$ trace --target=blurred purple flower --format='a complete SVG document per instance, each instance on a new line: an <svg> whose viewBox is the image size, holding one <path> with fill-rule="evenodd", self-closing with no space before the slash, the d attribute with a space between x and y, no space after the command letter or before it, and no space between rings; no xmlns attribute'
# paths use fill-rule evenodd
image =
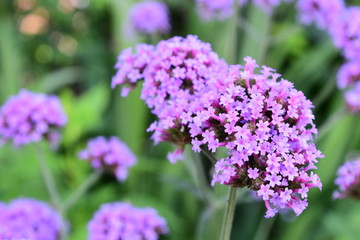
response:
<svg viewBox="0 0 360 240"><path fill-rule="evenodd" d="M59 139L57 128L63 127L66 124L67 120L58 97L52 95L48 95L35 93L25 90L21 90L18 94L9 98L0 109L0 141L12 141L15 146L25 145L34 142L38 142L44 138L50 141L52 144Z"/></svg>
<svg viewBox="0 0 360 240"><path fill-rule="evenodd" d="M338 88L343 89L347 88L352 87L355 83L360 82L360 61L358 60L353 60L355 61L350 61L343 64L340 68L338 72L337 78L338 78L337 82Z"/></svg>
<svg viewBox="0 0 360 240"><path fill-rule="evenodd" d="M112 173L114 173L119 181L123 181L127 178L128 172L128 168L132 167L136 162L136 158L127 146L116 137L110 137L108 140L104 137L100 136L89 141L86 148L79 152L79 158L86 160L90 162L93 168L98 169L103 169Z"/></svg>
<svg viewBox="0 0 360 240"><path fill-rule="evenodd" d="M360 50L360 7L349 7L344 10L342 15L333 17L335 18L329 30L333 40L334 44L343 51L344 55L347 59L353 60L359 58Z"/></svg>
<svg viewBox="0 0 360 240"><path fill-rule="evenodd" d="M345 162L338 170L337 173L337 177L334 183L338 186L339 190L334 192L333 197L336 198L342 198L351 197L356 199L360 199L360 159L356 159L354 160Z"/></svg>
<svg viewBox="0 0 360 240"><path fill-rule="evenodd" d="M358 82L354 85L355 86L346 92L345 93L345 99L348 110L354 114L359 112L360 110L360 82Z"/></svg>
<svg viewBox="0 0 360 240"><path fill-rule="evenodd" d="M143 209L134 207L130 204L126 203L114 202L116 203L107 203L102 205L99 210L95 213L93 219L88 223L89 236L88 240L107 240L111 239L132 240L158 240L160 234L166 234L168 231L167 225L165 219L159 216L156 210L151 208L145 208Z"/></svg>
<svg viewBox="0 0 360 240"><path fill-rule="evenodd" d="M219 20L223 20L229 17L233 14L234 0L196 0L197 6L197 7L199 14L203 20L207 21L211 20L215 18Z"/></svg>
<svg viewBox="0 0 360 240"><path fill-rule="evenodd" d="M145 2L141 2L133 6L130 13L130 19L132 24L136 31L140 33L147 34L167 34L170 30L170 24L168 14L168 9L166 4L162 2L154 1L147 1Z"/></svg>
<svg viewBox="0 0 360 240"><path fill-rule="evenodd" d="M23 198L25 199L16 199L7 205L0 207L0 239L20 239L53 240L60 240L61 220L59 214L45 203L35 200Z"/></svg>
<svg viewBox="0 0 360 240"><path fill-rule="evenodd" d="M343 0L298 0L297 6L300 22L307 25L314 23L321 29L329 29L334 23L340 19L343 12L345 8L345 4Z"/></svg>

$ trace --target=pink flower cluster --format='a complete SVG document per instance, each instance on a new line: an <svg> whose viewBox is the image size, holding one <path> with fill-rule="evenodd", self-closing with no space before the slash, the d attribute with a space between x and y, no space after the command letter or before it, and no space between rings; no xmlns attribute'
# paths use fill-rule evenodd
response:
<svg viewBox="0 0 360 240"><path fill-rule="evenodd" d="M189 35L185 38L177 37L172 38L166 41L161 41L152 51L152 55L148 50L152 47L140 45L133 56L130 49L124 50L120 55L116 67L118 70L112 81L112 86L121 85L125 85L125 89L129 89L133 88L138 80L144 79L141 97L157 116L159 120L154 122L150 127L148 131L154 131L153 140L157 143L160 141L168 141L173 143L181 149L185 144L190 143L189 133L183 130L185 126L182 122L181 118L186 118L183 114L193 103L194 99L206 92L209 83L214 81L227 66L223 60L219 59L218 55L211 50L210 44L199 41L196 36ZM169 157L173 163L181 155L181 151L175 151L174 154L170 154ZM140 62L141 69L140 74L131 79L130 74L138 71Z"/></svg>
<svg viewBox="0 0 360 240"><path fill-rule="evenodd" d="M335 23L335 21L339 21L343 12L345 5L343 0L298 0L297 5L298 10L299 14L299 20L304 24L308 25L314 23L320 28L325 30L329 30Z"/></svg>
<svg viewBox="0 0 360 240"><path fill-rule="evenodd" d="M215 153L221 146L228 149L229 157L217 161L212 184L218 183L241 187L248 187L262 197L268 209L266 217L272 217L280 208L290 207L299 215L307 206L306 197L310 188L315 187L321 188L319 177L309 170L315 169L317 158L323 157L313 144L313 136L318 133L313 122L312 105L301 92L294 89L293 84L283 79L272 69L264 66L258 71L256 61L247 56L245 66L235 65L230 67L212 51L209 45L201 42L193 36L189 36L185 39L177 37L159 43L154 50L153 57L143 71L144 81L142 92L142 97L159 119L148 128L154 132L153 138L155 142L167 141L176 145L177 149L169 155L169 161L174 162L180 158L185 144L191 143L193 150L197 152L204 148ZM116 82L128 85L133 83L125 79Z"/></svg>
<svg viewBox="0 0 360 240"><path fill-rule="evenodd" d="M145 208L143 209L134 207L131 204L117 202L111 203L103 204L99 210L95 214L93 218L88 224L89 236L88 240L107 240L111 239L132 240L157 240L161 234L166 234L168 231L167 225L165 219L159 216L156 210L149 208Z"/></svg>
<svg viewBox="0 0 360 240"><path fill-rule="evenodd" d="M127 178L128 172L128 168L132 167L136 162L136 158L127 146L116 137L112 137L108 139L104 137L100 136L91 140L87 144L87 148L79 152L79 157L90 162L93 168L98 169L102 169L115 174L119 181L123 181Z"/></svg>
<svg viewBox="0 0 360 240"><path fill-rule="evenodd" d="M131 22L135 30L140 33L147 34L164 34L170 32L170 22L168 14L168 9L166 4L162 2L156 1L147 1L145 2L141 2L133 6L131 10L130 17Z"/></svg>
<svg viewBox="0 0 360 240"><path fill-rule="evenodd" d="M7 141L12 141L15 146L24 145L34 142L38 142L45 138L55 145L58 140L59 136L57 129L64 126L67 122L67 118L63 110L59 99L55 96L35 93L25 90L21 90L18 94L9 98L0 109L0 141L6 142Z"/></svg>
<svg viewBox="0 0 360 240"><path fill-rule="evenodd" d="M360 70L360 61L359 57L360 51L360 7L347 7L343 0L298 0L298 8L300 21L305 24L315 23L318 27L327 31L331 37L336 47L340 49L347 61L339 70L338 75L338 87L341 89L346 89L344 96L348 108L351 112L356 113L360 111Z"/></svg>
<svg viewBox="0 0 360 240"><path fill-rule="evenodd" d="M335 199L336 198L340 198L351 197L356 199L360 199L360 159L356 159L354 160L345 162L345 164L341 166L338 170L337 175L337 177L335 181L336 185L339 187L339 191L335 191L333 195Z"/></svg>
<svg viewBox="0 0 360 240"><path fill-rule="evenodd" d="M360 60L353 60L355 61L350 61L342 65L338 72L338 88L341 89L345 89L345 95L344 95L346 102L348 110L354 113L356 113L360 111Z"/></svg>
<svg viewBox="0 0 360 240"><path fill-rule="evenodd" d="M30 199L24 199L18 199L14 200L9 204L0 206L0 239L27 239L50 240L60 240L61 219L58 213L56 212L46 204L42 202Z"/></svg>
<svg viewBox="0 0 360 240"><path fill-rule="evenodd" d="M227 148L229 156L223 159L218 160L216 164L212 184L218 183L240 187L246 187L257 192L257 196L262 196L268 210L265 217L273 217L280 208L292 208L298 216L307 206L306 196L310 188L315 187L321 188L321 183L319 177L309 170L316 169L315 164L322 155L316 148L312 138L318 132L313 122L312 105L301 92L294 89L293 84L283 79L272 69L264 66L256 73L257 63L247 56L245 67L231 66L226 77L219 79L207 94L200 96L193 102L192 107L184 114L192 117L186 120L192 139L192 149L200 152L200 146L204 145L212 152L223 146Z"/></svg>

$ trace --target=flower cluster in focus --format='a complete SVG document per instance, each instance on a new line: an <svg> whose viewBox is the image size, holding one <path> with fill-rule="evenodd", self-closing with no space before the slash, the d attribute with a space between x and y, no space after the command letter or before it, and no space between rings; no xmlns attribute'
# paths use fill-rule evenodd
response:
<svg viewBox="0 0 360 240"><path fill-rule="evenodd" d="M170 32L170 22L168 14L168 9L166 4L162 2L154 1L145 1L147 2L142 2L134 5L130 13L130 19L133 26L136 31L140 33L147 34L164 34Z"/></svg>
<svg viewBox="0 0 360 240"><path fill-rule="evenodd" d="M273 69L263 66L256 74L257 63L247 56L245 67L234 66L230 67L227 76L218 80L208 93L200 96L192 103L192 107L183 114L192 117L186 120L192 139L192 147L194 151L199 151L202 144L214 153L219 147L227 147L229 157L217 161L212 184L218 183L240 187L246 187L257 192L257 196L262 196L268 210L266 216L271 218L281 208L292 208L298 216L307 206L306 196L310 188L315 187L321 188L321 183L319 177L309 170L316 169L315 164L322 154L317 150L312 137L317 134L317 130L313 122L312 105L301 92L294 89L293 84L283 79L279 79L280 75L275 73Z"/></svg>
<svg viewBox="0 0 360 240"><path fill-rule="evenodd" d="M88 224L89 236L88 240L106 240L110 239L133 240L157 240L161 234L166 234L168 231L167 225L165 219L158 215L157 211L151 208L137 208L127 203L114 202L116 203L111 203L103 204L95 214L93 218Z"/></svg>
<svg viewBox="0 0 360 240"><path fill-rule="evenodd" d="M112 137L108 139L104 137L100 136L89 141L86 148L79 152L79 157L90 162L93 168L98 169L103 169L109 172L114 173L119 181L123 181L127 178L128 172L128 168L132 167L136 162L136 158L127 146L116 137Z"/></svg>
<svg viewBox="0 0 360 240"><path fill-rule="evenodd" d="M210 44L202 42L194 36L190 35L185 38L175 37L165 41L161 41L152 51L152 55L148 50L152 47L140 45L135 54L131 55L131 50L126 50L121 53L118 59L116 66L118 70L112 81L112 86L120 85L124 85L126 89L132 89L138 80L144 80L141 97L152 111L159 119L150 126L149 130L154 132L153 139L156 143L160 141L167 141L173 143L180 149L169 155L170 160L173 162L180 157L181 150L185 144L190 143L190 134L185 127L186 123L185 119L189 117L183 114L190 108L197 96L206 93L210 82L214 82L221 72L227 69L227 64L212 51ZM138 72L140 64L141 70L138 75L134 78L129 77L131 72Z"/></svg>
<svg viewBox="0 0 360 240"><path fill-rule="evenodd" d="M0 206L0 239L25 239L48 240L60 240L61 219L58 213L42 202L30 199L17 199L6 205Z"/></svg>
<svg viewBox="0 0 360 240"><path fill-rule="evenodd" d="M336 198L340 198L351 197L356 199L360 199L360 159L355 159L357 160L349 161L345 162L338 170L337 175L335 182L339 189L339 191L335 191L333 195L335 199Z"/></svg>
<svg viewBox="0 0 360 240"><path fill-rule="evenodd" d="M34 142L38 142L44 139L46 139L55 145L59 138L59 135L57 129L65 125L67 121L66 115L65 115L60 102L56 96L35 93L25 90L21 90L18 94L9 98L0 109L0 141L6 142L7 141L12 141L15 146L25 145Z"/></svg>

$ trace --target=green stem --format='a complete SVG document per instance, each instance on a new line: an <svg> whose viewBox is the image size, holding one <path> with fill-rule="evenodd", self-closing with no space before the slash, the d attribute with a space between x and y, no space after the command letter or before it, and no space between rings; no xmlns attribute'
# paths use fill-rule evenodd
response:
<svg viewBox="0 0 360 240"><path fill-rule="evenodd" d="M61 202L56 185L52 174L47 164L43 153L41 148L39 144L35 144L37 153L39 165L41 169L41 171L46 188L50 196L51 200L57 210L61 209Z"/></svg>
<svg viewBox="0 0 360 240"><path fill-rule="evenodd" d="M264 240L268 239L268 236L275 221L275 217L271 218L272 219L267 219L263 217L257 229L256 233L254 237L254 240Z"/></svg>
<svg viewBox="0 0 360 240"><path fill-rule="evenodd" d="M318 141L324 137L333 127L339 120L345 116L346 110L344 107L342 107L337 111L334 114L328 118L326 122L322 124L319 128L319 131L318 138L315 140Z"/></svg>
<svg viewBox="0 0 360 240"><path fill-rule="evenodd" d="M62 222L61 231L60 235L62 240L66 240L67 238L67 229L65 225L64 217L64 213L62 210L62 206L61 201L59 196L59 192L56 186L54 178L49 168L45 159L45 157L41 148L40 144L35 144L36 151L38 156L38 160L42 175L46 188L50 196L52 202L59 214Z"/></svg>
<svg viewBox="0 0 360 240"><path fill-rule="evenodd" d="M235 64L237 63L237 55L236 51L237 47L237 42L238 26L237 21L238 23L238 9L237 5L239 4L234 4L233 10L234 12L232 19L230 20L227 32L228 32L228 42L226 45L226 61L227 59L228 63Z"/></svg>
<svg viewBox="0 0 360 240"><path fill-rule="evenodd" d="M70 208L85 194L94 183L98 181L98 180L101 176L102 175L103 171L96 171L88 177L69 197L65 200L63 204L62 209L64 212L68 210Z"/></svg>
<svg viewBox="0 0 360 240"><path fill-rule="evenodd" d="M226 207L225 212L220 239L221 240L230 240L232 227L234 214L236 205L236 192L237 188L231 186L229 192L227 203Z"/></svg>
<svg viewBox="0 0 360 240"><path fill-rule="evenodd" d="M201 151L214 165L217 161L217 160L211 152L205 147L201 147Z"/></svg>

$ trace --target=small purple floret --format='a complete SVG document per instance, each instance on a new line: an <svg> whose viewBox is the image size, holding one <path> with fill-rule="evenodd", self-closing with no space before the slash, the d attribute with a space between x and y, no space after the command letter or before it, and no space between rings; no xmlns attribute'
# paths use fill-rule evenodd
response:
<svg viewBox="0 0 360 240"><path fill-rule="evenodd" d="M154 1L148 1L135 4L131 10L130 17L131 22L136 31L140 33L147 34L158 34L156 33L163 34L170 32L170 21L168 15L168 9L166 4L162 2Z"/></svg>
<svg viewBox="0 0 360 240"><path fill-rule="evenodd" d="M21 90L18 94L9 98L0 109L0 142L12 141L15 146L25 145L34 142L38 142L44 139L49 140L51 144L56 144L56 142L59 138L58 128L62 127L66 124L67 120L58 97L52 95L48 95L35 93L25 90Z"/></svg>
<svg viewBox="0 0 360 240"><path fill-rule="evenodd" d="M168 227L165 219L158 215L157 211L152 208L137 208L127 203L114 202L116 203L107 203L102 205L88 225L89 235L88 240L106 240L110 239L133 240L155 240L159 239L159 235L168 233Z"/></svg>
<svg viewBox="0 0 360 240"><path fill-rule="evenodd" d="M17 199L6 205L0 206L0 239L27 239L50 240L60 240L61 219L58 213L46 204L37 200L27 199Z"/></svg>
<svg viewBox="0 0 360 240"><path fill-rule="evenodd" d="M333 197L336 198L344 198L349 197L357 199L360 199L360 159L353 159L355 160L348 161L343 164L338 170L337 173L337 177L334 183L338 186L339 190L334 192Z"/></svg>
<svg viewBox="0 0 360 240"><path fill-rule="evenodd" d="M90 162L93 168L98 169L102 169L114 173L119 181L124 181L127 177L128 173L128 169L133 166L136 162L136 158L127 146L116 137L110 137L108 140L104 137L100 136L89 141L86 148L79 152L79 157L82 159Z"/></svg>

